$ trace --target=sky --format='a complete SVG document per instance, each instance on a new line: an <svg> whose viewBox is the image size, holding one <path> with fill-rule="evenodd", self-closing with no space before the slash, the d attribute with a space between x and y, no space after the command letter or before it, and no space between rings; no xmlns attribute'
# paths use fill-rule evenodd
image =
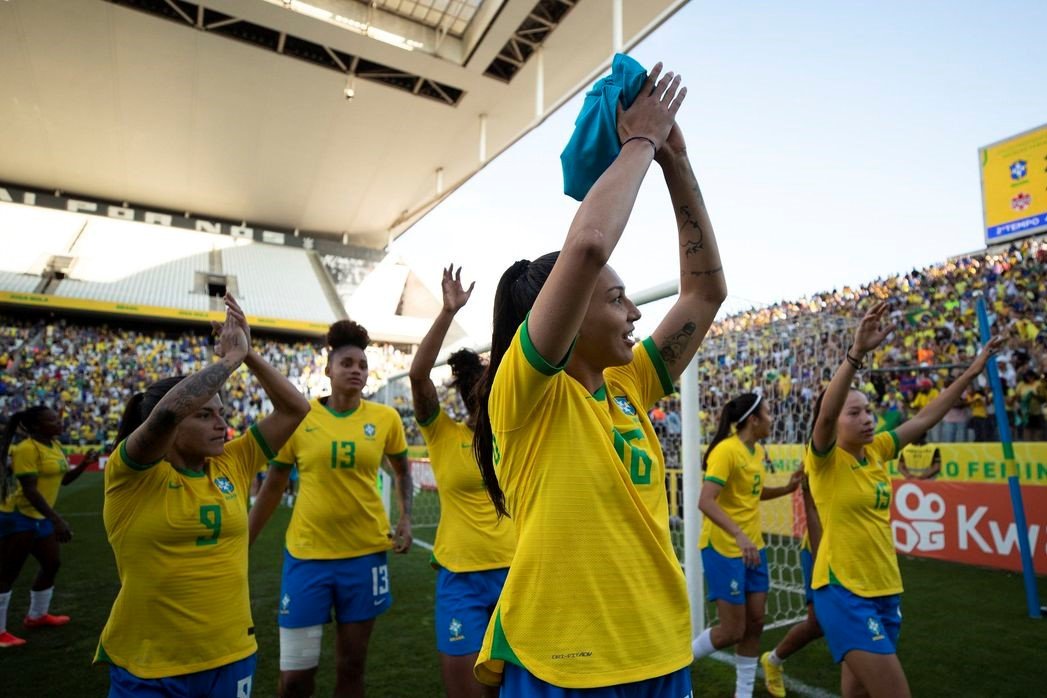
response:
<svg viewBox="0 0 1047 698"><path fill-rule="evenodd" d="M725 309L734 311L872 280L984 247L977 148L1047 122L1047 51L1042 50L1047 2L829 1L727 3L692 0L630 53L645 67L660 61L683 76L689 94L677 118L714 225L730 293ZM478 281L474 297L457 318L478 345L489 339L491 307L498 276L516 259L533 258L561 246L578 204L563 194L559 155L569 137L582 99L581 93L492 162L394 243L393 248L439 296L440 267L452 261L464 267L463 278ZM678 277L675 221L662 177L654 164L644 183L628 227L611 260L632 294ZM648 334L667 309L666 302L646 306L637 330Z"/></svg>

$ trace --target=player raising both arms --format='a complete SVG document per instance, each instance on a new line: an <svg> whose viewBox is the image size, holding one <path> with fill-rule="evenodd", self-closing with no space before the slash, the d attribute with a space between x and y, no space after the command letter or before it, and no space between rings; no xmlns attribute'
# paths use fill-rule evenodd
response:
<svg viewBox="0 0 1047 698"><path fill-rule="evenodd" d="M890 524L891 481L885 464L941 420L985 366L991 355L1003 344L1000 338L991 339L964 373L909 420L890 431L875 433L876 421L866 395L850 386L866 354L879 346L893 329L882 322L889 304L880 301L864 316L856 331L853 344L815 406L808 475L824 533L816 554L813 580L815 609L835 662L842 663L841 680L843 696L864 695L903 698L910 695L907 679L895 652L901 625L900 597L902 586Z"/></svg>
<svg viewBox="0 0 1047 698"><path fill-rule="evenodd" d="M104 523L115 557L121 586L97 648L96 661L110 663L110 697L203 695L236 698L250 695L257 650L248 589L248 501L251 479L291 434L308 411L308 403L287 380L250 348L249 325L233 297L226 295L226 322L215 326L217 362L189 376L161 379L130 399L120 423L116 447L105 467ZM251 427L249 432L227 442L219 390L242 362L252 372L273 404L273 412Z"/></svg>
<svg viewBox="0 0 1047 698"><path fill-rule="evenodd" d="M404 428L395 409L361 398L369 374L365 350L370 340L366 328L346 319L331 325L326 336L328 350L326 372L331 381L331 395L311 401L308 416L270 465L269 473L250 515L251 541L255 539L283 495L293 465L298 465L299 488L287 534L279 602L281 697L313 696L321 648L323 625L331 621L332 608L337 626L335 696L363 696L367 649L376 618L392 605L386 552L407 553L411 545L411 507L413 494ZM388 518L375 484L382 457L387 458L393 469L400 511L395 540L391 540Z"/></svg>
<svg viewBox="0 0 1047 698"><path fill-rule="evenodd" d="M670 541L663 455L647 411L673 388L673 383L696 352L727 292L714 233L675 116L685 95L678 76L663 74L657 64L628 110L618 112L620 153L583 199L560 251L513 264L502 276L495 295L491 359L481 387L475 446L487 489L498 511L511 515L517 530L517 549L478 660L477 676L486 683L501 684L501 697L577 695L582 688L587 696L685 696L690 693L690 618L685 582ZM641 316L608 261L622 235L642 181L653 159L662 167L678 225L679 296L652 336L639 343L633 339L633 325Z"/></svg>
<svg viewBox="0 0 1047 698"><path fill-rule="evenodd" d="M438 570L435 606L435 626L444 687L449 697L482 698L486 688L474 678L473 669L489 619L502 589L515 547L515 535L512 520L498 517L488 497L472 449L476 409L475 387L485 368L477 353L462 348L448 359L456 389L468 412L465 421L456 421L443 411L430 373L456 313L468 302L473 286L466 290L461 283L461 269L455 274L452 265L443 271L442 285L443 307L419 347L411 366L410 375L415 415L428 448L440 502L440 519L433 552L433 564Z"/></svg>

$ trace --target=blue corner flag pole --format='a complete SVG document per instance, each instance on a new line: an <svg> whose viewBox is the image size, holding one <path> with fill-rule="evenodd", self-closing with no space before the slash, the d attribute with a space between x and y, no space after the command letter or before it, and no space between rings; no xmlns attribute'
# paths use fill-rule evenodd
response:
<svg viewBox="0 0 1047 698"><path fill-rule="evenodd" d="M1007 464L1008 481L1022 564L1028 612L1029 618L1043 618L1041 610L1036 579L1028 537L1028 527L1023 505L1019 479L1019 471L1015 459L1011 435L1004 400L1004 396L996 360L990 360L987 365L989 379L993 394L996 421L1005 460ZM991 336L986 307L984 298L979 298L977 306L981 344L986 344Z"/></svg>

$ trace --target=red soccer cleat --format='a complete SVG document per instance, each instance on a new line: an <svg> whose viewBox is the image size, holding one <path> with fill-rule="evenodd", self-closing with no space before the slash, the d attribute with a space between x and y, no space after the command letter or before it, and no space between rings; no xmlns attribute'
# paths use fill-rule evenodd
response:
<svg viewBox="0 0 1047 698"><path fill-rule="evenodd" d="M70 617L65 615L57 615L45 614L37 618L25 617L23 623L25 628L31 628L51 626L61 626L66 624L70 621Z"/></svg>
<svg viewBox="0 0 1047 698"><path fill-rule="evenodd" d="M0 633L0 648L13 647L26 644L26 641L13 635L10 632L6 632Z"/></svg>

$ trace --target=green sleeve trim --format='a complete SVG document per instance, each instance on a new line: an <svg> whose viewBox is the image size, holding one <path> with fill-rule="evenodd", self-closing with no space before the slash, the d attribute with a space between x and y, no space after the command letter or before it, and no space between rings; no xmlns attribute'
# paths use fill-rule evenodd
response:
<svg viewBox="0 0 1047 698"><path fill-rule="evenodd" d="M164 459L160 458L151 463L145 464L140 464L135 461L127 454L126 447L126 439L120 443L119 452L121 458L132 470L143 471L153 467Z"/></svg>
<svg viewBox="0 0 1047 698"><path fill-rule="evenodd" d="M272 450L259 429L257 424L253 424L249 430L252 435L266 457L268 461L276 458L277 453Z"/></svg>
<svg viewBox="0 0 1047 698"><path fill-rule="evenodd" d="M900 452L900 442L895 430L890 430L886 433L890 434L894 447L893 457L897 458ZM932 457L933 459L933 452Z"/></svg>
<svg viewBox="0 0 1047 698"><path fill-rule="evenodd" d="M816 456L823 458L827 456L832 452L836 445L835 440L831 443L824 452L820 451L816 448L812 439L810 443L811 452Z"/></svg>
<svg viewBox="0 0 1047 698"><path fill-rule="evenodd" d="M36 470L31 471L23 471L15 474L15 478L30 477L38 477L40 471Z"/></svg>
<svg viewBox="0 0 1047 698"><path fill-rule="evenodd" d="M714 476L706 475L704 478L705 481L713 482L722 486L726 486L727 483L723 480Z"/></svg>
<svg viewBox="0 0 1047 698"><path fill-rule="evenodd" d="M404 457L408 455L409 450L407 449L402 450L402 451L394 453L389 453L385 454L388 458Z"/></svg>
<svg viewBox="0 0 1047 698"><path fill-rule="evenodd" d="M495 625L493 633L491 653L492 659L498 659L503 661L507 661L522 668L525 668L523 664L512 649L508 642L503 630L500 618L500 611L498 611L495 620Z"/></svg>
<svg viewBox="0 0 1047 698"><path fill-rule="evenodd" d="M653 337L649 336L643 340L642 344L648 355L658 375L665 395L672 394L674 388L672 380L667 366L656 346Z"/></svg>
<svg viewBox="0 0 1047 698"><path fill-rule="evenodd" d="M108 655L101 642L97 647L95 656L93 662L94 664L103 663L107 663L115 666L115 664Z"/></svg>
<svg viewBox="0 0 1047 698"><path fill-rule="evenodd" d="M269 465L278 469L284 470L292 468L295 465L292 463L287 463L279 461L275 459L270 459Z"/></svg>
<svg viewBox="0 0 1047 698"><path fill-rule="evenodd" d="M562 371L566 365L573 350L574 346L574 340L560 365L552 365L542 356L534 346L529 335L528 322L529 318L529 314L525 317L520 334L521 342L524 355L530 365L536 370L546 376L553 376Z"/></svg>
<svg viewBox="0 0 1047 698"><path fill-rule="evenodd" d="M429 418L423 421L416 419L419 427L427 427L434 423L440 415L441 409L437 408Z"/></svg>

